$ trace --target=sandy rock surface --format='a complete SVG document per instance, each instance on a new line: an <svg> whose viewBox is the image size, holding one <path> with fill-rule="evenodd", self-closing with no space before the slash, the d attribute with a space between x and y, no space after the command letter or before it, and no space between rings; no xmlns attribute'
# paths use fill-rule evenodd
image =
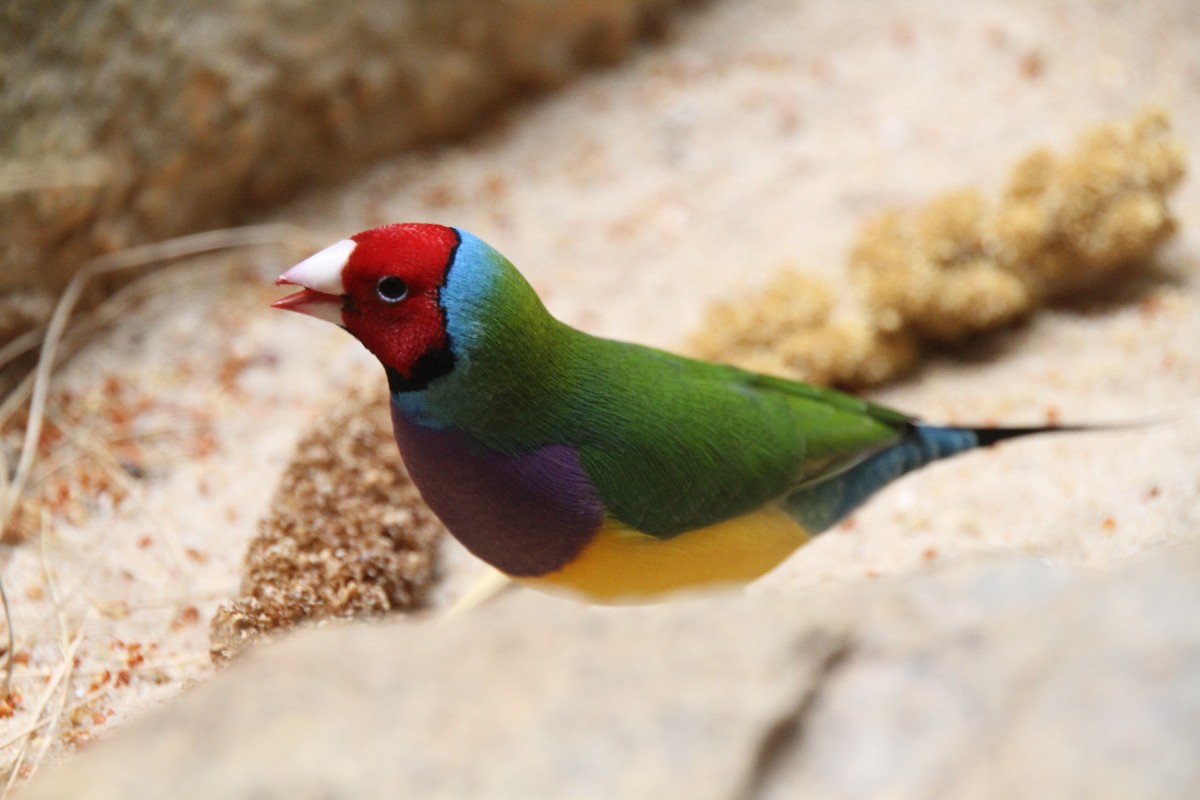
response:
<svg viewBox="0 0 1200 800"><path fill-rule="evenodd" d="M131 725L22 794L25 798L285 798L351 797L794 798L1192 797L1200 779L1200 630L1178 608L1200 608L1200 549L1193 545L1150 557L1102 579L1073 576L1030 559L998 558L859 588L848 584L752 598L731 597L633 610L593 609L525 593L446 624L385 623L332 628L268 645L174 703Z"/></svg>

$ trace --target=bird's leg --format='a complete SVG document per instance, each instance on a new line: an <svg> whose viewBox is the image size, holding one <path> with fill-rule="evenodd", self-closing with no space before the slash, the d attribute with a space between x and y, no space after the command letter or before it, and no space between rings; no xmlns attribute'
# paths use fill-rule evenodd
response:
<svg viewBox="0 0 1200 800"><path fill-rule="evenodd" d="M438 618L438 622L445 622L467 612L488 601L510 587L517 585L507 575L490 566L486 566L484 571L462 594L457 597L446 611Z"/></svg>

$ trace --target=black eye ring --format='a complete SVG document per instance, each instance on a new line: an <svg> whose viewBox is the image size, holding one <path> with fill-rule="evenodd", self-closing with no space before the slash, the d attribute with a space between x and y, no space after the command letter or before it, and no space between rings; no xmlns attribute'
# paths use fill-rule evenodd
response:
<svg viewBox="0 0 1200 800"><path fill-rule="evenodd" d="M408 290L407 284L403 280L396 276L386 276L378 280L376 288L378 297L385 302L390 303L396 303L402 300L407 296Z"/></svg>

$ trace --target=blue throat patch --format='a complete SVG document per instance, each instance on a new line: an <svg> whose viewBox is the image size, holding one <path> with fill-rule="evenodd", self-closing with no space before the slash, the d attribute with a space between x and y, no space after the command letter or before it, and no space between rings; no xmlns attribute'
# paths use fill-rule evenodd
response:
<svg viewBox="0 0 1200 800"><path fill-rule="evenodd" d="M494 277L496 261L502 258L494 249L470 233L456 228L460 240L439 296L439 303L443 309L450 343L447 354L453 367L415 391L397 383L389 370L389 377L393 406L411 422L428 428L443 429L450 427L453 423L439 408L439 398L462 390L462 378L470 369L470 355L473 343L481 339L480 306L481 300L489 290Z"/></svg>

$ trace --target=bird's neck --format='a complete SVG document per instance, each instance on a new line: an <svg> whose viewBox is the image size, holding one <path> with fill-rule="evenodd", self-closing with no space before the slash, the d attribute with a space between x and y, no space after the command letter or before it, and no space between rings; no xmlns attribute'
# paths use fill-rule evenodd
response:
<svg viewBox="0 0 1200 800"><path fill-rule="evenodd" d="M451 369L417 387L386 365L393 408L410 423L433 429L455 428L485 443L493 440L504 431L528 430L557 409L573 385L569 370L570 335L573 331L547 315L545 331L528 330L529 335L520 338L483 336L479 341L452 340L456 350Z"/></svg>
<svg viewBox="0 0 1200 800"><path fill-rule="evenodd" d="M572 382L568 376L574 330L552 318L530 285L502 256L469 234L464 234L458 259L450 271L441 295L453 363L446 372L412 389L389 373L394 408L411 422L430 428L457 428L486 442L494 438L500 428L527 429L531 420L557 401Z"/></svg>

